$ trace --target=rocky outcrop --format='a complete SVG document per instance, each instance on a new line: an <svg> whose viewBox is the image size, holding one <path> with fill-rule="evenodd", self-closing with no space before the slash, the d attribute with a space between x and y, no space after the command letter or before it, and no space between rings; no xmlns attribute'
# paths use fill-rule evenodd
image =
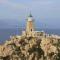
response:
<svg viewBox="0 0 60 60"><path fill-rule="evenodd" d="M25 37L25 36L21 36L19 37L19 36L14 36L10 38L10 40L9 41L7 41L3 45L0 45L0 60L43 60L46 59L47 60L47 58L46 57L50 57L50 55L49 54L54 53L52 55L54 55L52 56L51 59L53 56L56 56L57 57L58 56L58 60L60 58L60 49L59 52L57 52L59 50L54 45L51 44L50 39L45 37L45 38L37 38L37 37ZM56 49L56 52L53 49ZM45 53L48 55L45 55ZM52 50L50 51L50 50ZM48 48L47 48L48 47ZM48 53L49 52L49 53ZM57 53L56 52L57 52ZM58 54L59 53L59 54ZM56 55L55 55L56 54ZM51 60L52 60L52 59Z"/></svg>

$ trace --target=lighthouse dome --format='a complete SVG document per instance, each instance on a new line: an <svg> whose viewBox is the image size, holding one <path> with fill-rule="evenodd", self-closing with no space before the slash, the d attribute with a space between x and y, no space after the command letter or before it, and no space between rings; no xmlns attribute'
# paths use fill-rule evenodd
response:
<svg viewBox="0 0 60 60"><path fill-rule="evenodd" d="M29 21L33 21L34 20L32 14L30 13L27 20Z"/></svg>

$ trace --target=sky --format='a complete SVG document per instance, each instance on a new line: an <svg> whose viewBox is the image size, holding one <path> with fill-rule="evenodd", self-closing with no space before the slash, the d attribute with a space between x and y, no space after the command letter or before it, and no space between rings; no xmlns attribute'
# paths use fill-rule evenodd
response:
<svg viewBox="0 0 60 60"><path fill-rule="evenodd" d="M26 19L30 12L31 12L35 20L35 23L36 27L43 28L49 28L56 29L60 29L60 0L0 0L0 28L10 28L21 27L25 26Z"/></svg>

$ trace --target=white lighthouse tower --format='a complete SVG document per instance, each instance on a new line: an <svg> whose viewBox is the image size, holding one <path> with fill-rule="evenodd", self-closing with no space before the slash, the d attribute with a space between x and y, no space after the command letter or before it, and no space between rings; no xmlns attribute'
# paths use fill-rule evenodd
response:
<svg viewBox="0 0 60 60"><path fill-rule="evenodd" d="M44 31L35 31L34 23L34 19L31 13L30 13L26 20L26 27L25 31L22 31L22 35L24 36L31 37L39 37L43 35L45 35Z"/></svg>
<svg viewBox="0 0 60 60"><path fill-rule="evenodd" d="M26 20L26 27L25 31L22 31L22 35L24 36L31 37L32 36L33 38L34 32L34 20L32 14L30 13Z"/></svg>
<svg viewBox="0 0 60 60"><path fill-rule="evenodd" d="M26 35L28 36L32 36L33 35L34 27L34 20L32 14L30 13L26 21L27 21L26 24Z"/></svg>

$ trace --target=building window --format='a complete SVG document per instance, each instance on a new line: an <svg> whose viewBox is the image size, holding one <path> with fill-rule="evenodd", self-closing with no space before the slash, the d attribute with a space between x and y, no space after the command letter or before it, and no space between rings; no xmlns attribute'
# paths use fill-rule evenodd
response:
<svg viewBox="0 0 60 60"><path fill-rule="evenodd" d="M32 29L31 30L32 32Z"/></svg>

